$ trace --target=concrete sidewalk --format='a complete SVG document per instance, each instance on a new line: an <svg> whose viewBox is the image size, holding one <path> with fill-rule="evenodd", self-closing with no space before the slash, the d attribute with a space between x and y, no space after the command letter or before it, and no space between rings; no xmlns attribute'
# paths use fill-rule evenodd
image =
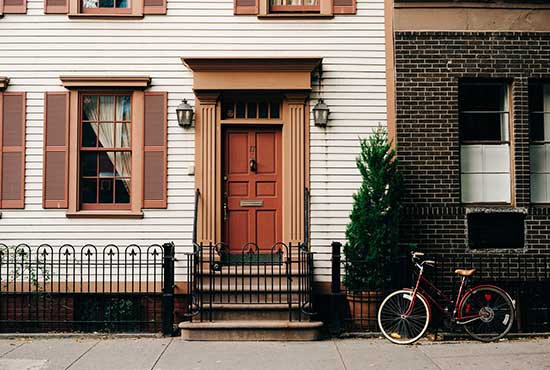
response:
<svg viewBox="0 0 550 370"><path fill-rule="evenodd" d="M308 370L423 369L466 369L499 370L510 369L519 370L550 369L550 339L502 341L498 343L458 342L435 342L423 341L413 346L398 346L381 339L349 339L306 342L185 342L178 338L96 339L98 338L64 338L0 340L0 370L42 370L47 369L96 370L226 370Z"/></svg>

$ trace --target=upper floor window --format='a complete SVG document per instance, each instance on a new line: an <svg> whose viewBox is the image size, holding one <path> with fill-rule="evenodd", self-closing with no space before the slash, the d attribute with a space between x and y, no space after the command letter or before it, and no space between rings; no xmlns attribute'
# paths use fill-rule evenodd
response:
<svg viewBox="0 0 550 370"><path fill-rule="evenodd" d="M110 17L121 18L141 18L145 15L150 14L166 14L166 0L46 0L44 11L48 14L67 14L71 17L110 18Z"/></svg>
<svg viewBox="0 0 550 370"><path fill-rule="evenodd" d="M82 0L82 9L81 7L83 13L99 13L107 11L111 13L128 13L130 10L130 0Z"/></svg>
<svg viewBox="0 0 550 370"><path fill-rule="evenodd" d="M260 17L279 17L283 18L292 17L322 17L329 18L335 15L346 14L356 14L356 0L234 0L234 13L240 15L256 15Z"/></svg>
<svg viewBox="0 0 550 370"><path fill-rule="evenodd" d="M462 202L467 203L510 203L511 197L510 152L509 129L509 108L508 85L502 82L469 81L460 83L459 92L459 110L461 165L461 180Z"/></svg>
<svg viewBox="0 0 550 370"><path fill-rule="evenodd" d="M529 85L529 115L530 137L530 143L531 201L534 203L546 203L550 202L550 83L541 81L531 81Z"/></svg>
<svg viewBox="0 0 550 370"><path fill-rule="evenodd" d="M270 10L273 12L318 12L320 8L319 4L321 0L270 0Z"/></svg>

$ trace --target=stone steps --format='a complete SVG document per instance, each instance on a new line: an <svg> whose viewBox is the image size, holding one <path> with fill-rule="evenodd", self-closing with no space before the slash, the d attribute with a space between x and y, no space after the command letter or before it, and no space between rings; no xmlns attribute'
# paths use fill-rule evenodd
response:
<svg viewBox="0 0 550 370"><path fill-rule="evenodd" d="M221 320L223 321L201 322L184 322L179 324L182 339L196 341L308 341L317 340L322 338L322 322L312 322L280 320Z"/></svg>

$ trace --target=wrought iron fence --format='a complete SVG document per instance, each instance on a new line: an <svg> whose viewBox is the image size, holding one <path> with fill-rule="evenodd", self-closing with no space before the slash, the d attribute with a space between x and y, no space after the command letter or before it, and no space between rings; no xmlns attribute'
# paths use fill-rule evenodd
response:
<svg viewBox="0 0 550 370"><path fill-rule="evenodd" d="M459 286L459 278L453 271L458 268L474 268L478 270L470 281L469 286L482 282L491 283L501 287L510 294L516 305L516 320L513 330L520 333L550 332L550 256L521 254L512 255L464 254L463 255L429 256L437 262L434 269L427 268L427 277L431 280L450 297L456 298L457 290ZM350 270L359 268L368 271L365 262L345 261L340 254L342 245L337 242L333 244L332 267L332 292L342 294L340 314L343 318L343 330L356 331L379 332L376 316L379 306L383 298L394 290L405 287L412 287L416 275L409 256L404 256L391 260L385 268L385 279L372 288L360 291L349 290L346 284ZM432 325L434 329L449 329L444 320L436 317Z"/></svg>
<svg viewBox="0 0 550 370"><path fill-rule="evenodd" d="M112 244L100 249L90 244L79 248L68 244L57 248L46 244L34 247L24 244L16 246L0 245L0 332L103 331L154 332L163 330L164 334L171 334L173 325L174 244L168 243L163 245L140 246L132 245L122 248Z"/></svg>
<svg viewBox="0 0 550 370"><path fill-rule="evenodd" d="M187 289L191 296L188 314L191 320L212 321L217 306L224 305L252 304L267 305L283 305L288 309L288 321L300 321L312 313L313 255L304 244L287 244L279 242L267 249L260 249L256 243L246 243L238 253L231 252L225 243L206 243L194 244L194 252L186 254Z"/></svg>

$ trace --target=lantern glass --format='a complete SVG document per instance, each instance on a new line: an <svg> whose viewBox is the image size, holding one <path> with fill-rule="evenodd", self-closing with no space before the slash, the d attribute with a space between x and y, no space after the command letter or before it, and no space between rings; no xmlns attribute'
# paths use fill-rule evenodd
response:
<svg viewBox="0 0 550 370"><path fill-rule="evenodd" d="M189 105L185 99L181 103L176 110L178 122L180 126L185 127L191 126L192 125L193 113L193 108Z"/></svg>
<svg viewBox="0 0 550 370"><path fill-rule="evenodd" d="M313 109L315 124L315 125L323 127L327 125L328 121L329 110L328 106L324 103L322 99L320 99Z"/></svg>

